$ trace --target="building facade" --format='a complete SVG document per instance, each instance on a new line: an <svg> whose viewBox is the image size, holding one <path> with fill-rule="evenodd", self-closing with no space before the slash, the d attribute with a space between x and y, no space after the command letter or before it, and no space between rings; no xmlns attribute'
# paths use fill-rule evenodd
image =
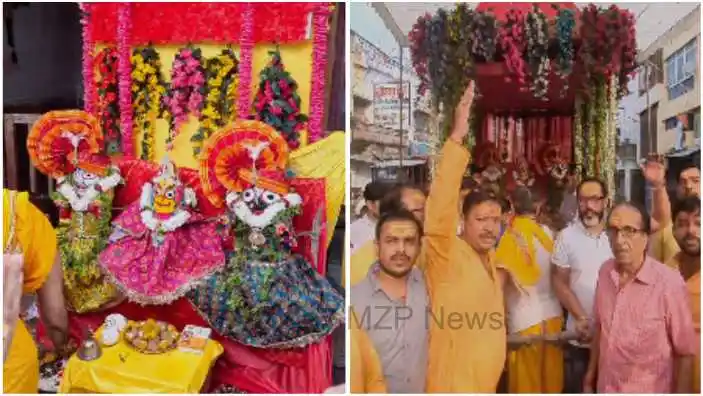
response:
<svg viewBox="0 0 703 396"><path fill-rule="evenodd" d="M642 154L653 152L667 155L700 146L700 67L699 60L700 38L700 5L686 16L639 54L638 62L641 66L639 71L638 86L640 109L640 144Z"/></svg>
<svg viewBox="0 0 703 396"><path fill-rule="evenodd" d="M386 163L400 160L401 154L405 165L426 157L428 144L429 103L426 96L418 96L417 91L419 80L412 71L410 60L406 57L403 66L403 92L404 100L400 114L387 106L390 104L379 97L386 91L400 86L400 60L387 54L354 31L351 31L350 47L352 112L351 119L351 179L352 195L356 196L372 178L374 168Z"/></svg>

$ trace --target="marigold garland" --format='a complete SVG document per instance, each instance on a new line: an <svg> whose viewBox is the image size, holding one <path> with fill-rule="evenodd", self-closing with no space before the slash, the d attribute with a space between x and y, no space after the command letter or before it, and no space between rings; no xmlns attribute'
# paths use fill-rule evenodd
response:
<svg viewBox="0 0 703 396"><path fill-rule="evenodd" d="M238 75L239 61L231 47L221 51L218 56L207 59L205 68L206 84L206 90L204 108L201 114L200 127L190 140L194 143L193 151L196 156L200 153L203 142L209 138L216 130L237 119L237 98L239 77Z"/></svg>
<svg viewBox="0 0 703 396"><path fill-rule="evenodd" d="M152 47L147 47L140 49L135 49L132 56L132 103L135 115L134 119L135 127L143 133L142 142L141 159L155 161L155 142L156 120L161 117L164 109L162 105L167 89L161 70L162 66L158 52Z"/></svg>
<svg viewBox="0 0 703 396"><path fill-rule="evenodd" d="M115 154L121 152L120 119L120 112L118 98L119 91L117 67L118 67L118 54L116 48L112 47L106 47L99 52L95 59L95 66L97 77L97 90L98 98L96 110L105 138L105 152L109 155Z"/></svg>

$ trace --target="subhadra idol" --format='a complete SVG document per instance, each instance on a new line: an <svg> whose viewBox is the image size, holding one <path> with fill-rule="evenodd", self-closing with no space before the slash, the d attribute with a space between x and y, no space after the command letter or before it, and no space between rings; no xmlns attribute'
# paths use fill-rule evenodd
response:
<svg viewBox="0 0 703 396"><path fill-rule="evenodd" d="M167 304L182 296L205 277L224 267L225 257L220 237L217 232L217 219L208 218L197 212L197 198L194 190L184 185L179 178L174 164L165 156L158 174L150 181L143 185L140 199L132 203L113 223L113 229L108 246L100 256L100 264L113 281L130 300L142 304Z"/></svg>
<svg viewBox="0 0 703 396"><path fill-rule="evenodd" d="M293 253L296 243L292 221L299 212L303 197L293 191L285 177L289 148L285 140L271 127L258 121L239 121L215 134L206 142L201 159L201 184L208 199L218 207L225 206L233 244L226 270L213 275L207 282L189 293L189 299L213 328L222 335L253 347L266 348L302 347L319 341L344 321L344 299L302 256Z"/></svg>
<svg viewBox="0 0 703 396"><path fill-rule="evenodd" d="M96 119L86 112L76 110L51 111L40 118L34 125L27 139L28 152L35 167L43 173L56 179L57 188L52 198L59 209L60 220L57 233L64 278L64 291L69 309L82 313L107 308L122 300L120 293L102 274L97 263L98 256L106 244L109 235L114 189L122 180L118 168L112 165L110 159L102 153L103 135Z"/></svg>

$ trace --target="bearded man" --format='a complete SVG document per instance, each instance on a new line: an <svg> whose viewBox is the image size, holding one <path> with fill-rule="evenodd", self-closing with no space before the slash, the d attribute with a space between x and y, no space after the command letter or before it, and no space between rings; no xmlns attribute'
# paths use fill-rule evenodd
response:
<svg viewBox="0 0 703 396"><path fill-rule="evenodd" d="M602 180L589 178L581 181L576 190L578 210L578 220L571 223L557 236L552 257L551 278L554 291L561 304L568 310L567 330L578 332L581 337L580 341L573 341L565 348L564 393L581 393L583 389L583 381L587 372L590 355L590 339L592 319L592 310L599 269L603 263L613 257L608 237L605 231L605 221L608 204L608 193L606 185Z"/></svg>

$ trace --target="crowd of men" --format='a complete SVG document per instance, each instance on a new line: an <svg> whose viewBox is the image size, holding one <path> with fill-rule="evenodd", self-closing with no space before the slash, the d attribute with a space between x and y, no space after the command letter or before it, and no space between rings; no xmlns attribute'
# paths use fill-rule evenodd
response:
<svg viewBox="0 0 703 396"><path fill-rule="evenodd" d="M483 190L462 191L462 179L471 157L464 144L474 89L470 83L456 110L452 132L442 150L429 193L413 185L386 186L370 183L365 192L367 216L351 226L351 309L350 314L351 392L356 393L496 393L502 377L510 393L700 393L700 169L693 164L680 172L675 202L671 204L666 187L666 167L653 156L642 166L645 179L655 188L651 213L630 202L613 203L603 180L583 178L574 188L575 216L559 231L546 226L540 215L542 200L535 191L522 187L510 193L510 204Z"/></svg>

